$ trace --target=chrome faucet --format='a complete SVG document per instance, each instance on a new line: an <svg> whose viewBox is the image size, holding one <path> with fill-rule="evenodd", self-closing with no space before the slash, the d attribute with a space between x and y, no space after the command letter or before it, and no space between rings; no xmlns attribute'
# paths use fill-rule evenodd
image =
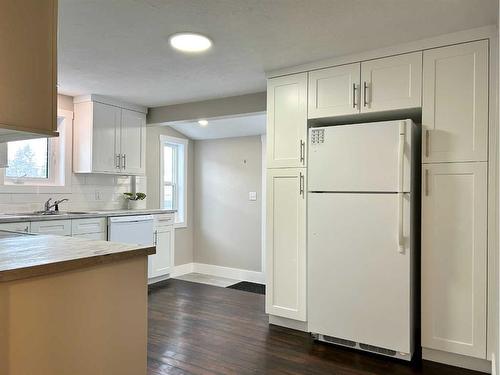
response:
<svg viewBox="0 0 500 375"><path fill-rule="evenodd" d="M51 204L50 201L51 203L52 198L49 198L44 204L44 213L58 212L59 210L59 204L65 201L69 201L69 199L64 198L64 199L53 201L55 202ZM54 211L51 211L51 208L54 208Z"/></svg>

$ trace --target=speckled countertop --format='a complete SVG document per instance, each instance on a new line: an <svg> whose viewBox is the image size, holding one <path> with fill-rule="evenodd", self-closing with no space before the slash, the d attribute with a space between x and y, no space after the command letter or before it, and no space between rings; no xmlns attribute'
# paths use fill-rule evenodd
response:
<svg viewBox="0 0 500 375"><path fill-rule="evenodd" d="M155 246L146 246L134 245L103 241L89 240L64 236L42 235L23 234L5 231L0 231L0 282L4 282L66 271L74 270L94 265L107 263L138 256L145 256L155 254Z"/></svg>
<svg viewBox="0 0 500 375"><path fill-rule="evenodd" d="M145 209L141 210L110 210L94 211L96 210L81 212L67 212L61 211L61 214L55 215L35 215L27 213L26 214L0 213L0 223L23 222L35 221L56 220L70 219L89 218L102 217L125 216L157 214L162 214L175 213L175 210L153 209Z"/></svg>

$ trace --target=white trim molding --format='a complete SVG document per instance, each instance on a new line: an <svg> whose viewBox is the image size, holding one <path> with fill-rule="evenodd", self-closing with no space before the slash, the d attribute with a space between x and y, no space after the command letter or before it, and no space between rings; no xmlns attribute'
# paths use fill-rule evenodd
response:
<svg viewBox="0 0 500 375"><path fill-rule="evenodd" d="M483 359L475 358L452 353L431 349L426 348L422 348L422 359L454 366L476 371L478 371L490 374L492 369L492 365L490 361Z"/></svg>
<svg viewBox="0 0 500 375"><path fill-rule="evenodd" d="M228 278L243 281L247 281L256 283L265 284L265 276L263 272L233 268L226 267L208 264L198 263L193 262L177 266L174 267L174 271L172 272L171 277L177 277L189 273L199 273L207 275Z"/></svg>

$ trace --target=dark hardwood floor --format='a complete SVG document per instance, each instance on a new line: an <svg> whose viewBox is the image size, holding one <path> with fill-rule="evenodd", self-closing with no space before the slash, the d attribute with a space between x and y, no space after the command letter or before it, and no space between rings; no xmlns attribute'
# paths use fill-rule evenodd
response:
<svg viewBox="0 0 500 375"><path fill-rule="evenodd" d="M364 375L452 375L471 375L480 373L469 371L425 361L420 364L411 365L369 354L364 354L326 344L313 342L308 334L275 326L269 326L264 311L264 295L177 280L169 280L160 287L152 289L149 296L149 324L148 375L169 374L201 374L205 375L218 374L301 374Z"/></svg>

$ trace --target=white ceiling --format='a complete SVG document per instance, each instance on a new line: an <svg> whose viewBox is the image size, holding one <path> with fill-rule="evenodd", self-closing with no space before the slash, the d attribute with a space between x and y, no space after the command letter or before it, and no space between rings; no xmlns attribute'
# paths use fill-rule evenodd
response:
<svg viewBox="0 0 500 375"><path fill-rule="evenodd" d="M265 91L265 71L402 43L436 35L497 23L498 0L155 0L60 0L59 65L59 78L60 92L71 95L94 93L111 96L148 107ZM181 54L170 49L167 36L180 31L204 32L214 40L214 48L208 53L196 56Z"/></svg>
<svg viewBox="0 0 500 375"><path fill-rule="evenodd" d="M259 113L226 118L208 119L208 125L203 127L198 124L198 122L181 122L174 124L168 124L173 128L191 139L197 140L210 139L226 138L248 136L266 134L266 115L263 113Z"/></svg>

